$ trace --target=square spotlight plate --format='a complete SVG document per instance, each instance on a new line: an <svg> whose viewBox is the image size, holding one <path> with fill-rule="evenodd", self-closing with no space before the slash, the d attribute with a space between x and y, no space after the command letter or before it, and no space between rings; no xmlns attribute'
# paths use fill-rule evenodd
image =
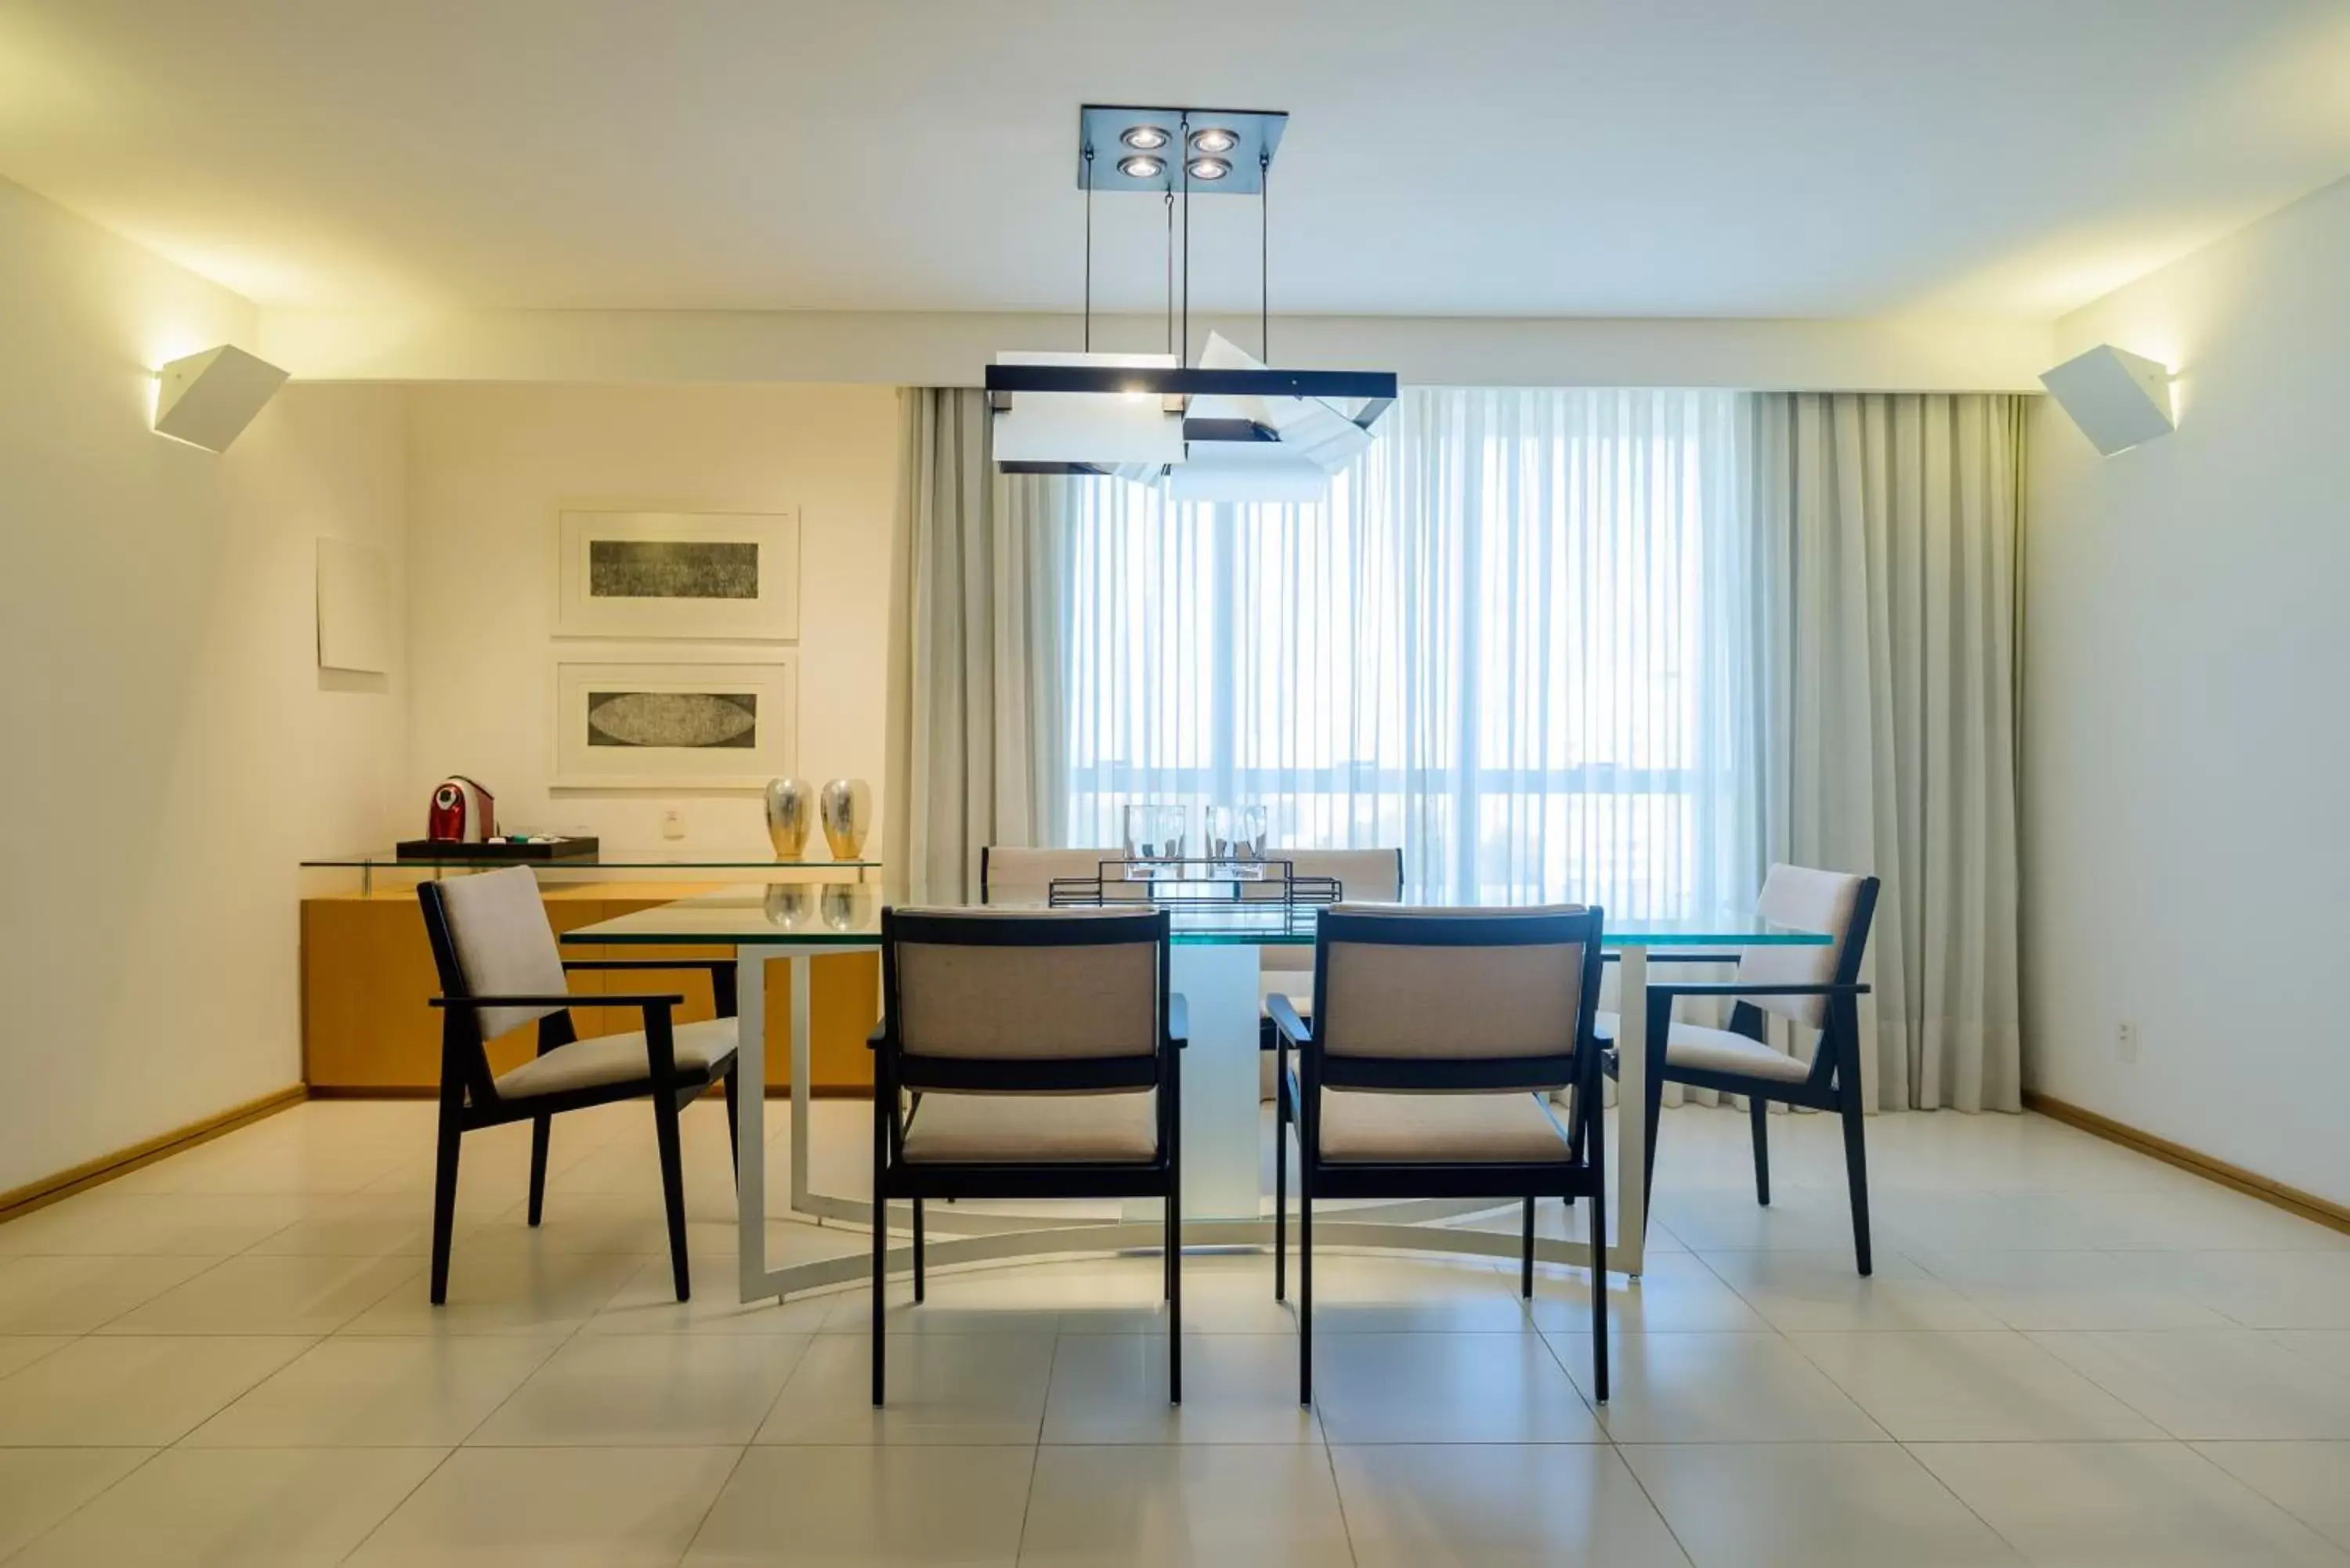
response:
<svg viewBox="0 0 2350 1568"><path fill-rule="evenodd" d="M1076 179L1082 188L1087 180L1085 150L1093 149L1092 188L1098 192L1183 191L1183 166L1175 151L1181 126L1188 120L1192 137L1208 130L1227 131L1236 140L1231 149L1211 154L1230 165L1230 174L1214 181L1191 180L1191 195L1260 195L1263 187L1260 153L1268 161L1276 151L1289 117L1281 111L1178 109L1088 105L1082 108ZM1120 161L1139 152L1122 140L1126 132L1140 126L1163 130L1168 143L1147 153L1161 161L1162 173L1139 180L1120 171Z"/></svg>

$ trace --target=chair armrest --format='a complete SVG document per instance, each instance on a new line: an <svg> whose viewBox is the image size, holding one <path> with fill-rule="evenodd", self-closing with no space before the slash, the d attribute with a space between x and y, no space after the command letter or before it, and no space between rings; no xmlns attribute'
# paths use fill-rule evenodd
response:
<svg viewBox="0 0 2350 1568"><path fill-rule="evenodd" d="M886 1036L887 1029L886 1023L879 1022L868 1033L866 1043L868 1051L878 1052Z"/></svg>
<svg viewBox="0 0 2350 1568"><path fill-rule="evenodd" d="M1188 1000L1181 992L1171 992L1168 998L1169 1030L1170 1037L1179 1049L1187 1047L1189 1037Z"/></svg>
<svg viewBox="0 0 2350 1568"><path fill-rule="evenodd" d="M1656 952L1648 954L1647 961L1651 964L1686 963L1720 964L1736 963L1741 956L1736 953L1707 953ZM1617 950L1603 950L1603 962L1617 962L1622 953Z"/></svg>
<svg viewBox="0 0 2350 1568"><path fill-rule="evenodd" d="M1291 1043L1301 1046L1312 1039L1311 1028L1297 1013L1292 1002L1286 995L1276 992L1267 998L1266 1010L1277 1031Z"/></svg>
<svg viewBox="0 0 2350 1568"><path fill-rule="evenodd" d="M513 1006L598 1006L674 1007L683 1005L684 998L678 994L582 995L567 993L454 997L442 996L428 999L431 1007L476 1010Z"/></svg>
<svg viewBox="0 0 2350 1568"><path fill-rule="evenodd" d="M1869 993L1871 988L1866 983L1742 983L1735 981L1713 982L1667 982L1647 986L1647 994L1652 999L1661 996L1845 995L1857 996Z"/></svg>

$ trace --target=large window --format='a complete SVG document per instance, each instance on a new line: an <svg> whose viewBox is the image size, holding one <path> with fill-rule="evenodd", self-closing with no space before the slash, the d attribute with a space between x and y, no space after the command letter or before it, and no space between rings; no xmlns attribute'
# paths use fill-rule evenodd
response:
<svg viewBox="0 0 2350 1568"><path fill-rule="evenodd" d="M1452 898L1575 898L1605 904L1617 919L1700 912L1751 898L1761 854L1756 572L1735 487L1737 419L1731 393L1424 389L1409 393L1382 438L1315 506L1169 505L1159 493L1117 481L1087 481L1065 552L1066 837L1071 844L1116 845L1130 801L1206 803L1265 804L1277 846L1402 845L1409 880Z"/></svg>

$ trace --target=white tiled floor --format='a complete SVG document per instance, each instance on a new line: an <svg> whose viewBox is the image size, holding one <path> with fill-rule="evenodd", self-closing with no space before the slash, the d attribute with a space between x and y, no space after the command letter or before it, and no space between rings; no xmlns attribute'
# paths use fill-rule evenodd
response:
<svg viewBox="0 0 2350 1568"><path fill-rule="evenodd" d="M1616 1397L1591 1407L1586 1276L1545 1270L1529 1309L1509 1264L1328 1253L1317 1273L1317 1408L1295 1404L1296 1335L1262 1256L1202 1254L1186 1262L1187 1404L1169 1409L1156 1258L1061 1262L937 1275L920 1311L894 1294L889 1408L867 1404L868 1302L860 1290L757 1307L736 1303L723 1118L700 1107L688 1119L695 1302L671 1300L649 1116L629 1106L559 1122L546 1226L522 1224L526 1130L469 1139L451 1306L425 1303L431 1107L412 1102L311 1104L0 1228L0 1559L11 1563L1185 1563L1247 1564L2350 1563L2350 1241L2040 1118L1909 1115L1871 1122L1877 1274L1854 1275L1835 1126L1819 1117L1773 1119L1774 1205L1752 1203L1742 1115L1684 1109L1667 1117L1648 1277L1610 1284ZM853 1192L861 1168L862 1110L820 1106L819 1171ZM777 1223L770 1250L805 1258L862 1250L858 1234ZM770 1149L771 1191L785 1182L781 1137Z"/></svg>

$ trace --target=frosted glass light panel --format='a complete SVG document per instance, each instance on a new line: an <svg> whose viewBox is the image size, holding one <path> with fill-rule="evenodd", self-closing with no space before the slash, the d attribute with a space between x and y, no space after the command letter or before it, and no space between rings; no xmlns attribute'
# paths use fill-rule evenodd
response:
<svg viewBox="0 0 2350 1568"><path fill-rule="evenodd" d="M1156 393L1022 393L1012 398L1011 407L993 415L993 458L1000 462L1077 463L1110 467L1181 463L1184 459L1183 416L1167 412ZM1174 369L1178 359L1163 354L1005 351L996 354L996 364L1042 367Z"/></svg>

